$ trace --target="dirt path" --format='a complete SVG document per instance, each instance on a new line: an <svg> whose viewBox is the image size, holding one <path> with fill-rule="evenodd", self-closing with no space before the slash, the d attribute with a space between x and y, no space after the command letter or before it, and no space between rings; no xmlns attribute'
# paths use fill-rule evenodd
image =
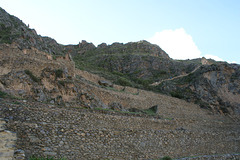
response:
<svg viewBox="0 0 240 160"><path fill-rule="evenodd" d="M187 74L185 74L173 77L174 78L165 79L158 82L154 82L154 83L150 85L152 86L156 86L162 83L162 82L169 81L179 78L185 77L197 71L201 66L201 65L197 67L196 67L193 71Z"/></svg>

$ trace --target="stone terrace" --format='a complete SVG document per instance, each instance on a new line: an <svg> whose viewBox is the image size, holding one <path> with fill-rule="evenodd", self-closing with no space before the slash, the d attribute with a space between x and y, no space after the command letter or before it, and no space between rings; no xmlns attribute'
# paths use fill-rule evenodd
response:
<svg viewBox="0 0 240 160"><path fill-rule="evenodd" d="M236 153L240 152L240 137L239 125L232 123L218 127L209 128L205 123L200 128L206 126L209 130L198 131L200 129L187 129L183 123L177 119L156 118L147 116L132 116L128 114L112 112L91 110L82 108L62 107L34 102L34 103L24 101L1 100L0 116L7 121L7 129L17 133L17 137L16 148L25 151L26 159L32 155L43 156L65 157L70 160L83 159L157 159L167 155L174 157L186 157L191 156ZM232 130L226 129L231 127Z"/></svg>

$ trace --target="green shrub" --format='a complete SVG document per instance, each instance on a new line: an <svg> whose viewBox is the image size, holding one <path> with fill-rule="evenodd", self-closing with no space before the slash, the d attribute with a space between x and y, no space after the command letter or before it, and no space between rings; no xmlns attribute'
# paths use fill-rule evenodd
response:
<svg viewBox="0 0 240 160"><path fill-rule="evenodd" d="M40 79L33 75L31 71L27 70L23 71L35 82L40 82Z"/></svg>
<svg viewBox="0 0 240 160"><path fill-rule="evenodd" d="M157 115L154 111L150 109L147 109L143 111L145 114L155 116L153 115Z"/></svg>
<svg viewBox="0 0 240 160"><path fill-rule="evenodd" d="M164 157L159 160L171 160L173 159L168 156L164 156Z"/></svg>
<svg viewBox="0 0 240 160"><path fill-rule="evenodd" d="M121 77L118 79L117 79L115 83L116 83L123 86L132 86L132 84L128 79Z"/></svg>
<svg viewBox="0 0 240 160"><path fill-rule="evenodd" d="M6 27L4 24L0 24L0 43L6 43L10 44L12 42L11 39L11 28L10 27Z"/></svg>
<svg viewBox="0 0 240 160"><path fill-rule="evenodd" d="M171 91L170 94L172 97L177 97L175 98L183 99L184 97L183 93L182 93L179 91Z"/></svg>
<svg viewBox="0 0 240 160"><path fill-rule="evenodd" d="M152 82L153 84L153 81L149 79L133 78L131 79L136 83L141 85L145 88L147 88Z"/></svg>
<svg viewBox="0 0 240 160"><path fill-rule="evenodd" d="M56 55L52 55L53 60L56 60Z"/></svg>
<svg viewBox="0 0 240 160"><path fill-rule="evenodd" d="M158 73L160 74L167 74L167 72L163 70Z"/></svg>
<svg viewBox="0 0 240 160"><path fill-rule="evenodd" d="M211 109L211 107L208 103L201 100L197 100L196 99L195 104L197 104L202 108L207 109Z"/></svg>
<svg viewBox="0 0 240 160"><path fill-rule="evenodd" d="M8 96L8 94L2 91L0 91L0 98L4 98Z"/></svg>
<svg viewBox="0 0 240 160"><path fill-rule="evenodd" d="M58 81L59 84L63 86L65 86L65 83L67 82L63 81Z"/></svg>
<svg viewBox="0 0 240 160"><path fill-rule="evenodd" d="M0 91L0 98L5 98L16 99L20 100L21 98L20 97L16 97L12 95L2 91ZM14 102L17 103L19 102Z"/></svg>
<svg viewBox="0 0 240 160"><path fill-rule="evenodd" d="M63 70L61 69L57 69L56 71L55 69L55 74L56 80L58 78L62 78L63 76Z"/></svg>
<svg viewBox="0 0 240 160"><path fill-rule="evenodd" d="M29 160L67 160L64 158L56 159L52 157L48 158L50 157L45 158L43 157L38 157L32 156L32 158L31 156Z"/></svg>
<svg viewBox="0 0 240 160"><path fill-rule="evenodd" d="M116 71L111 72L115 75L122 76L124 76L124 74L120 72Z"/></svg>

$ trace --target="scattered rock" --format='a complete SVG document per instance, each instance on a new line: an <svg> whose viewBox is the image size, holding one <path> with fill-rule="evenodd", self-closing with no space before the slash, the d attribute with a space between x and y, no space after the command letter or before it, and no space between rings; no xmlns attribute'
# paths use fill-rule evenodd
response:
<svg viewBox="0 0 240 160"><path fill-rule="evenodd" d="M58 153L54 152L44 152L44 155L49 156L54 156Z"/></svg>
<svg viewBox="0 0 240 160"><path fill-rule="evenodd" d="M144 113L143 110L135 108L129 108L128 111L131 112L140 113Z"/></svg>
<svg viewBox="0 0 240 160"><path fill-rule="evenodd" d="M123 109L121 104L117 102L113 102L109 104L109 108L113 110L119 111L123 111L121 110Z"/></svg>
<svg viewBox="0 0 240 160"><path fill-rule="evenodd" d="M113 84L111 82L104 80L100 80L98 81L99 85L106 87L113 87Z"/></svg>

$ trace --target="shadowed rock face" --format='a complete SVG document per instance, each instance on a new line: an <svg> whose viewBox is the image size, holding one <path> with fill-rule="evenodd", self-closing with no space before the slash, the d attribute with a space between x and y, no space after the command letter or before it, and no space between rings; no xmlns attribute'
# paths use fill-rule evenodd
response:
<svg viewBox="0 0 240 160"><path fill-rule="evenodd" d="M184 77L170 81L163 82L158 88L159 90L168 94L171 94L176 97L186 99L186 100L198 103L201 107L211 109L215 112L218 112L226 114L234 114L239 115L240 105L239 98L240 100L240 66L235 64L219 63L220 64L205 65L201 67L195 72L185 77Z"/></svg>

